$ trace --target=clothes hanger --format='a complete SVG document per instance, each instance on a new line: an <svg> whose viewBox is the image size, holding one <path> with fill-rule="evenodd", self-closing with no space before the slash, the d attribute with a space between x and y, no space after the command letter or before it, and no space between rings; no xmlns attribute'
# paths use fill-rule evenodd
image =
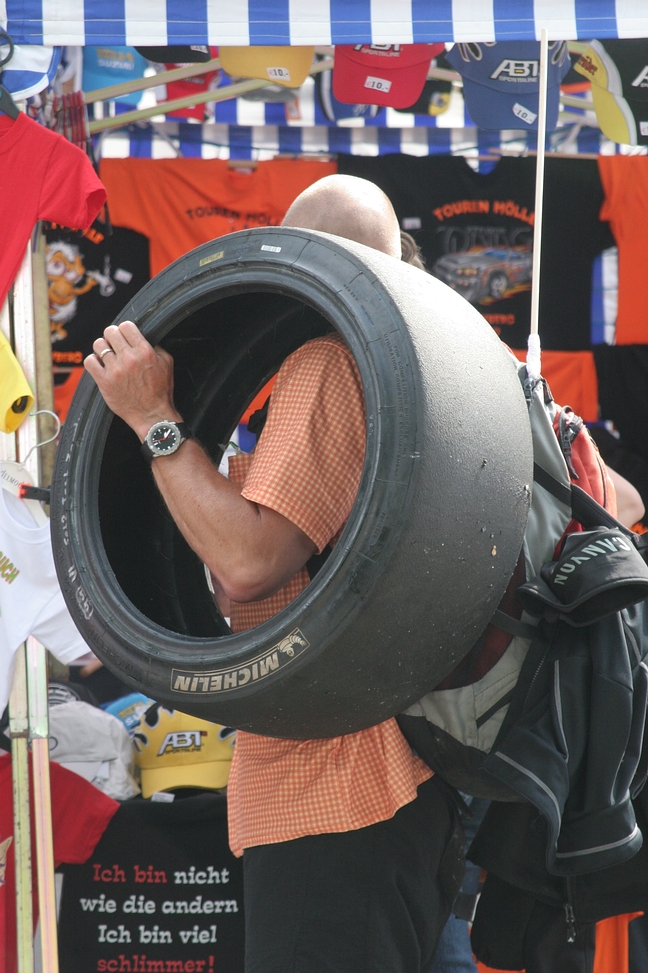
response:
<svg viewBox="0 0 648 973"><path fill-rule="evenodd" d="M0 111L15 121L19 117L20 111L8 90L2 85L0 85ZM0 28L0 40L4 39L9 48L8 54L4 58L0 60L0 68L9 62L13 56L14 48L13 40L5 30Z"/></svg>
<svg viewBox="0 0 648 973"><path fill-rule="evenodd" d="M43 502L49 503L50 491L34 485L33 477L24 464L15 461L3 460L0 466L0 482L3 488L16 497L22 500L38 527L43 526L48 522L48 518L41 504ZM52 437L34 445L23 459L25 463L33 451L55 440L60 432L61 424L59 417L52 411L43 409L30 414L32 416L46 414L53 417L57 426L56 431Z"/></svg>

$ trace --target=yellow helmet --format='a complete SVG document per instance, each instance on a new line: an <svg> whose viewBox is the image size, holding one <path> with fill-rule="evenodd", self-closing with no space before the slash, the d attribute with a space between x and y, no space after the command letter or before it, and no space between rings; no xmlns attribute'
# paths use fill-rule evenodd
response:
<svg viewBox="0 0 648 973"><path fill-rule="evenodd" d="M140 768L142 793L146 799L157 791L163 791L181 787L196 787L210 789L221 789L227 785L235 736L235 730L154 704L143 714L133 732L133 738L136 750L136 764Z"/></svg>

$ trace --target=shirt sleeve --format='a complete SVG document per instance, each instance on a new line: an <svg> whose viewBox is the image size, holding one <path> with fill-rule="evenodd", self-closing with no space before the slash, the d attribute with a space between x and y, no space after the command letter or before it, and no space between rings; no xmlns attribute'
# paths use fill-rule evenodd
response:
<svg viewBox="0 0 648 973"><path fill-rule="evenodd" d="M57 866L62 863L82 864L90 857L110 821L119 808L119 803L108 797L82 777L52 761L50 765L52 800L52 818L55 862Z"/></svg>
<svg viewBox="0 0 648 973"><path fill-rule="evenodd" d="M39 614L31 631L32 635L40 642L64 665L69 665L89 651L89 647L82 637L75 625L59 588Z"/></svg>
<svg viewBox="0 0 648 973"><path fill-rule="evenodd" d="M56 141L52 148L43 183L39 202L38 217L76 229L85 229L90 227L107 198L106 190L96 174L86 154L60 136L56 136Z"/></svg>
<svg viewBox="0 0 648 973"><path fill-rule="evenodd" d="M336 337L325 337L307 343L286 359L278 374L271 398L266 425L260 438L241 494L246 498L277 511L301 529L315 544L319 552L334 538L347 520L356 497L364 462L366 427L363 390L356 364L348 348Z"/></svg>
<svg viewBox="0 0 648 973"><path fill-rule="evenodd" d="M604 197L599 216L600 220L611 222L613 221L617 204L615 187L617 182L616 177L618 173L618 161L616 157L611 157L599 156L598 161L599 172L604 193Z"/></svg>

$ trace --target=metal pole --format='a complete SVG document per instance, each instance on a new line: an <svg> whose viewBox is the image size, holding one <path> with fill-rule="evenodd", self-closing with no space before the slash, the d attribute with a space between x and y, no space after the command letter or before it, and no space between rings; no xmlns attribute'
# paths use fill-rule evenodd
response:
<svg viewBox="0 0 648 973"><path fill-rule="evenodd" d="M29 736L32 743L32 762L34 793L34 818L39 911L41 932L43 973L58 973L58 963L51 800L49 763L47 674L45 648L30 636L26 649ZM35 330L34 299L34 284L32 272L32 256L30 243L14 285L14 339L15 353L34 392L38 408L37 346L39 342ZM40 450L31 450L39 441L37 417L31 415L21 424L17 432L19 459L24 462L35 483L40 484ZM48 330L47 339L49 344L49 323L43 319L39 323Z"/></svg>
<svg viewBox="0 0 648 973"><path fill-rule="evenodd" d="M22 646L16 654L13 680L9 706L9 734L11 738L14 830L14 854L16 886L17 973L34 973L32 882L29 773L28 762L28 712L25 650Z"/></svg>
<svg viewBox="0 0 648 973"><path fill-rule="evenodd" d="M11 739L14 836L13 847L16 881L17 973L34 973L31 841L29 774L28 761L28 735L29 731L25 652L25 647L21 646L16 653L13 680L9 703L9 735ZM0 436L0 459L14 462L17 458L16 434ZM0 311L0 327L11 344L12 338L12 323L9 311L9 301L6 300Z"/></svg>
<svg viewBox="0 0 648 973"><path fill-rule="evenodd" d="M29 712L29 727L32 755L36 849L36 867L38 890L42 965L43 973L59 973L57 929L50 777L47 672L45 649L32 637L28 637L26 649L27 681Z"/></svg>
<svg viewBox="0 0 648 973"><path fill-rule="evenodd" d="M542 28L540 42L540 66L536 177L534 219L534 232L531 301L531 317L527 359L527 371L531 379L538 378L541 372L541 350L538 329L539 319L540 272L544 183L548 67L548 28Z"/></svg>

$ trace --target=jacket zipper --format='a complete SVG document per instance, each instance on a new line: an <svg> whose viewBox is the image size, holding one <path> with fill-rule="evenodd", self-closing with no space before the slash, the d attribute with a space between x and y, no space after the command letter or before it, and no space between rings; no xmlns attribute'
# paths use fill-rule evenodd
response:
<svg viewBox="0 0 648 973"><path fill-rule="evenodd" d="M565 885L567 900L564 904L565 918L567 929L567 943L574 943L576 940L576 928L571 885L571 878L565 878Z"/></svg>

